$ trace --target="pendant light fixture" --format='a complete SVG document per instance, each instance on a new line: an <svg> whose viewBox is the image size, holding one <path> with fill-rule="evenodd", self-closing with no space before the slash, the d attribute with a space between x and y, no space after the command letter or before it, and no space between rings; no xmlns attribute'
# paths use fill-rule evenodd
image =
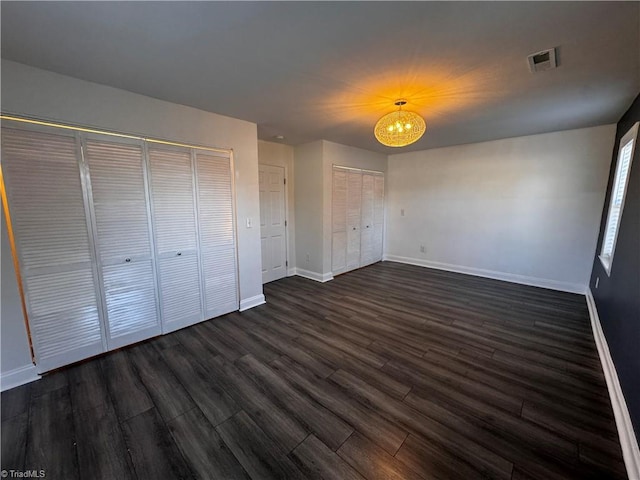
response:
<svg viewBox="0 0 640 480"><path fill-rule="evenodd" d="M426 130L426 125L424 119L414 112L410 111L403 111L401 107L408 102L403 99L399 99L395 103L399 110L387 114L380 118L376 124L374 130L375 137L382 145L393 147L401 147L409 145L420 139Z"/></svg>

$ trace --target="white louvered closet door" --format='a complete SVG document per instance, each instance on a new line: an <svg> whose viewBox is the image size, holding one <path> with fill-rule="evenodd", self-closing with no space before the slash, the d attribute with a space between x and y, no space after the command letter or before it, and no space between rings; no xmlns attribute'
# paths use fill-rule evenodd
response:
<svg viewBox="0 0 640 480"><path fill-rule="evenodd" d="M104 336L101 327L99 300L96 294L97 280L87 213L88 206L83 191L79 161L79 147L74 135L52 134L42 131L2 128L2 166L16 241L37 365L41 373L105 351Z"/></svg>
<svg viewBox="0 0 640 480"><path fill-rule="evenodd" d="M375 174L374 176L373 203L373 227L374 231L372 241L373 245L372 252L372 262L377 262L382 260L383 256L384 221L384 174Z"/></svg>
<svg viewBox="0 0 640 480"><path fill-rule="evenodd" d="M336 167L333 167L332 178L332 273L336 275L346 271L347 232L347 212L346 208L347 200L347 170Z"/></svg>
<svg viewBox="0 0 640 480"><path fill-rule="evenodd" d="M102 278L107 317L106 328L109 349L117 348L162 333L158 309L155 270L143 146L141 141L90 135L83 139L83 152L90 174L99 266Z"/></svg>
<svg viewBox="0 0 640 480"><path fill-rule="evenodd" d="M182 148L158 147L150 144L148 151L149 156L154 227L156 237L157 257L159 277L163 333L176 330L203 320L200 268L194 177L191 149Z"/></svg>
<svg viewBox="0 0 640 480"><path fill-rule="evenodd" d="M346 264L346 270L351 270L360 267L361 239L361 214L362 172L358 170L349 170L347 173L347 207L346 211L347 221L347 241Z"/></svg>
<svg viewBox="0 0 640 480"><path fill-rule="evenodd" d="M205 318L210 318L238 310L239 306L237 279L237 267L232 178L230 157L197 151L195 155L198 198L199 229L204 292Z"/></svg>
<svg viewBox="0 0 640 480"><path fill-rule="evenodd" d="M375 262L374 253L374 175L370 173L362 173L362 180L361 216L361 259L360 266L365 266Z"/></svg>

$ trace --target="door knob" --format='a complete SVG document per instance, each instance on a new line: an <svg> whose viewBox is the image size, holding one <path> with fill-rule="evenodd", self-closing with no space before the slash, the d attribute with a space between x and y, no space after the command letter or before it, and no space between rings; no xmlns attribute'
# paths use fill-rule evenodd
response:
<svg viewBox="0 0 640 480"><path fill-rule="evenodd" d="M131 258L125 258L125 262L129 263L130 261L131 263Z"/></svg>
<svg viewBox="0 0 640 480"><path fill-rule="evenodd" d="M177 256L181 256L183 254L181 252L177 252Z"/></svg>

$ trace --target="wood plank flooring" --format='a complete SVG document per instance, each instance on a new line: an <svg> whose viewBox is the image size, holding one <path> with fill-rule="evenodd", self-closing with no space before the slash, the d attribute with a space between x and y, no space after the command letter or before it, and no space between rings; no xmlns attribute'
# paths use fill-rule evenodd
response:
<svg viewBox="0 0 640 480"><path fill-rule="evenodd" d="M324 285L295 276L265 285L267 304L242 313L233 313L51 373L39 381L2 393L2 470L46 470L46 479L185 478L220 479L476 479L626 479L612 411L591 330L584 297L486 279L385 262L337 277Z"/></svg>

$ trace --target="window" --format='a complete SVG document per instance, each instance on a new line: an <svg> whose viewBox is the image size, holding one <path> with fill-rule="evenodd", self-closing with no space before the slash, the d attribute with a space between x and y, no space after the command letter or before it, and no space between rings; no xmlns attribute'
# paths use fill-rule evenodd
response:
<svg viewBox="0 0 640 480"><path fill-rule="evenodd" d="M613 186L611 192L610 203L602 245L602 249L599 257L605 269L607 275L610 275L622 213L624 206L625 198L637 135L640 122L638 122L621 138Z"/></svg>

